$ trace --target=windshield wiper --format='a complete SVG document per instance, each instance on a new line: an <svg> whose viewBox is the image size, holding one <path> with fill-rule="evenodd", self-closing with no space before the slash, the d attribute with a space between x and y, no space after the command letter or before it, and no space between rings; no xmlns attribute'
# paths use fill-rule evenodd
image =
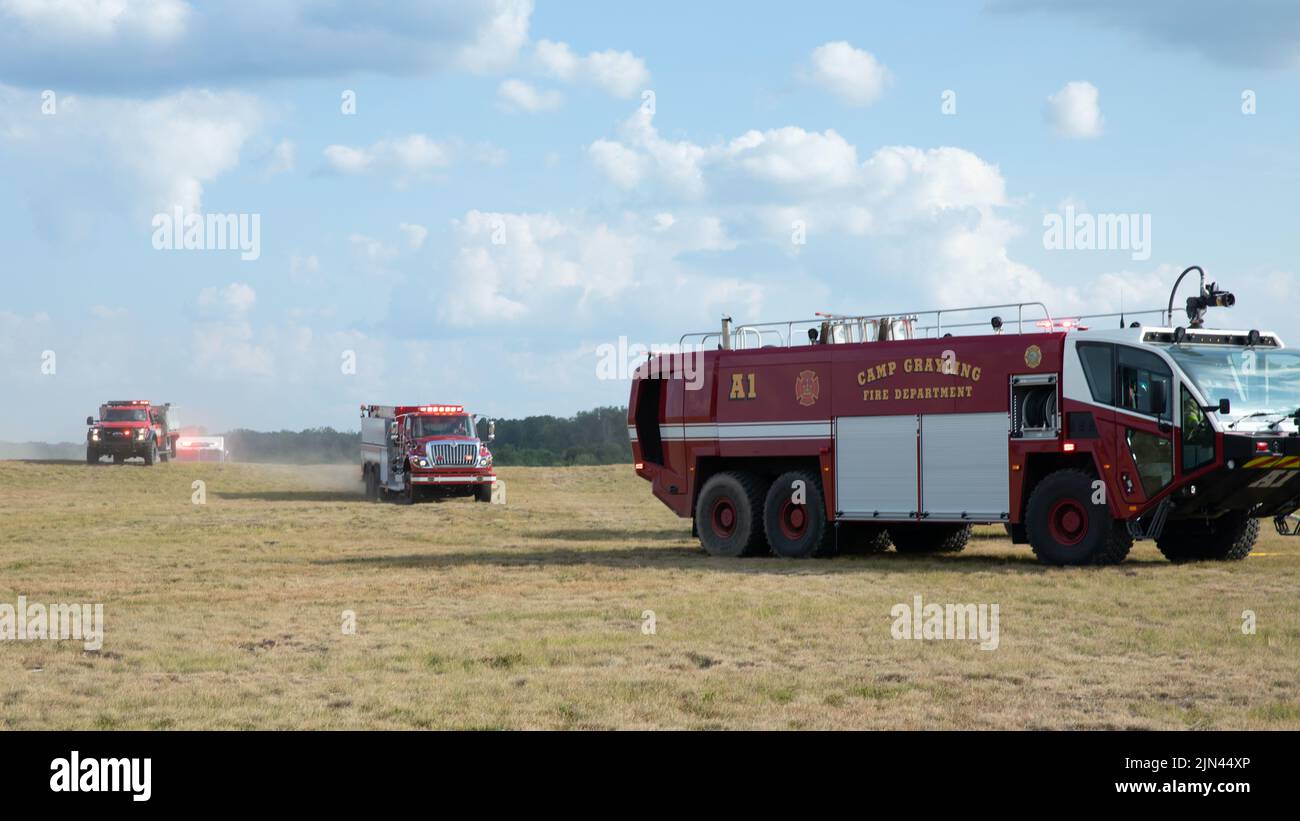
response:
<svg viewBox="0 0 1300 821"><path fill-rule="evenodd" d="M1296 418L1298 427L1300 424L1300 408L1297 408L1295 411L1282 413L1280 418L1270 424L1270 430L1276 431L1280 426L1284 422L1289 418Z"/></svg>
<svg viewBox="0 0 1300 821"><path fill-rule="evenodd" d="M1278 415L1282 418L1279 422L1285 419L1289 414L1288 412L1268 411L1257 411L1239 418L1228 425L1228 429L1234 429L1242 422L1249 419L1270 416Z"/></svg>

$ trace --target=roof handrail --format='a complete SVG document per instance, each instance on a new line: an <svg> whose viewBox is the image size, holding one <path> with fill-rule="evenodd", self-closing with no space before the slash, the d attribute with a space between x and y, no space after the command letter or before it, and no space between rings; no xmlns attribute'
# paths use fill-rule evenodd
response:
<svg viewBox="0 0 1300 821"><path fill-rule="evenodd" d="M1037 328L1040 321L1052 323L1052 316L1043 302L1025 302L855 315L818 314L815 318L761 323L747 323L730 328L730 345L720 347L744 347L733 343L757 335L761 347L765 336L775 336L781 343L778 347L793 347L802 343L795 340L795 330L819 328L825 325L849 325L855 323L864 328L867 323L890 323L901 320L915 323L923 317L934 317L934 324L923 328L935 330L938 336L945 332L944 317L956 314L980 311L1013 310L1017 313L1014 320L1008 320L1002 327L1014 322L1017 333L1025 333L1025 322L1034 322L1031 328ZM722 334L719 330L683 334L679 340L679 346L694 344L703 348L712 340L722 341ZM978 323L948 323L947 329L989 325L986 321ZM1041 319L1025 316L1027 308L1037 309L1042 315Z"/></svg>

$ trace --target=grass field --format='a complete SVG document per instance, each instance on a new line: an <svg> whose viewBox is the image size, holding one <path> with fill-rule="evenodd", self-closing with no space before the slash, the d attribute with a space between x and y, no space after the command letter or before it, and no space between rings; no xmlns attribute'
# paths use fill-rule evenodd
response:
<svg viewBox="0 0 1300 821"><path fill-rule="evenodd" d="M698 551L688 523L669 514L627 467L503 469L508 506L456 501L404 507L367 503L354 494L355 469L225 465L101 466L0 462L0 602L103 603L106 635L101 651L85 651L80 641L0 641L0 728L1300 728L1300 542L1268 534L1244 563L1173 566L1145 542L1118 568L1047 569L992 528L978 532L965 553L928 559L888 554L809 561L711 559ZM991 652L972 641L905 641L892 638L890 609L920 593L926 602L998 604L1001 645ZM194 479L206 482L206 505L192 503ZM1256 634L1241 631L1244 610L1257 614ZM356 613L355 635L342 630L346 610ZM654 634L643 632L644 611L654 611Z"/></svg>

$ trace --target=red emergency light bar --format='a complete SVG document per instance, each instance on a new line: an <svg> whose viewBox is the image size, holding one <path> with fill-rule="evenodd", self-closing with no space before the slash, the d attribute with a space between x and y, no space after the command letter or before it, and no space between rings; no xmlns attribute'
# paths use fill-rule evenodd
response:
<svg viewBox="0 0 1300 821"><path fill-rule="evenodd" d="M108 406L146 406L151 404L149 400L113 400L105 403Z"/></svg>
<svg viewBox="0 0 1300 821"><path fill-rule="evenodd" d="M1036 326L1050 332L1056 328L1063 331L1078 330L1087 330L1086 326L1080 324L1077 319L1062 319L1054 321L1045 319L1036 322Z"/></svg>
<svg viewBox="0 0 1300 821"><path fill-rule="evenodd" d="M463 405L437 404L429 405L398 405L394 406L374 405L361 405L362 417L390 416L394 417L415 414L452 415L465 413Z"/></svg>

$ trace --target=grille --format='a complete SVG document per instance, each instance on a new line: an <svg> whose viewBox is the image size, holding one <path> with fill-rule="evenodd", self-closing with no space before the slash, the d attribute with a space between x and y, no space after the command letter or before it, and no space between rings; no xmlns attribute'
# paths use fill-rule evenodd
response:
<svg viewBox="0 0 1300 821"><path fill-rule="evenodd" d="M429 443L427 447L428 457L434 467L464 467L474 465L477 458L478 445L473 443Z"/></svg>

